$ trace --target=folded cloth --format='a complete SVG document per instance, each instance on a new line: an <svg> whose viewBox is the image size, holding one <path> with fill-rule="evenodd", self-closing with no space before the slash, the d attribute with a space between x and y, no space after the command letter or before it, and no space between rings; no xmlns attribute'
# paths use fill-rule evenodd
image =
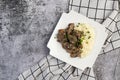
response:
<svg viewBox="0 0 120 80"><path fill-rule="evenodd" d="M106 40L104 48L102 49L100 53L104 53L103 56L106 52L107 53L120 47L119 42L120 44L120 26L119 28L120 22L120 14L118 10L119 10L118 5L119 5L118 2L120 1L116 0L69 0L69 6L68 4L69 10L69 11L72 10L78 11L77 12L82 14L106 26L106 31L108 34L108 36ZM20 80L95 80L96 78L93 72L93 68L87 68L83 71L70 65L55 58L49 55L45 57L39 62L37 64L26 71L20 74L18 78Z"/></svg>

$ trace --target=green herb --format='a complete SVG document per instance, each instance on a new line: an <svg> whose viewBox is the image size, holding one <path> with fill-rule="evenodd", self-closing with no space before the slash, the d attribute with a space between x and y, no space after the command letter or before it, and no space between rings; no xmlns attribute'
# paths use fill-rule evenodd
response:
<svg viewBox="0 0 120 80"><path fill-rule="evenodd" d="M68 42L69 42L68 33L66 31L65 37L66 37Z"/></svg>
<svg viewBox="0 0 120 80"><path fill-rule="evenodd" d="M82 43L84 39L79 39L79 44L83 44Z"/></svg>
<svg viewBox="0 0 120 80"><path fill-rule="evenodd" d="M90 36L87 38L90 39L92 37Z"/></svg>
<svg viewBox="0 0 120 80"><path fill-rule="evenodd" d="M87 33L90 33L88 30Z"/></svg>
<svg viewBox="0 0 120 80"><path fill-rule="evenodd" d="M83 40L84 39L79 38L81 39L78 39L75 45L77 46L75 47L77 47L82 44Z"/></svg>

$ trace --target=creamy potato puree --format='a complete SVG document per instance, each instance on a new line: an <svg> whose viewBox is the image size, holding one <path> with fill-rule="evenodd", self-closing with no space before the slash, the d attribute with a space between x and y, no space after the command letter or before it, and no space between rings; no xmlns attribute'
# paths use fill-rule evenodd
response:
<svg viewBox="0 0 120 80"><path fill-rule="evenodd" d="M84 36L82 38L83 41L82 42L83 48L82 49L81 58L88 56L87 55L91 50L93 46L94 42L94 40L95 36L93 27L90 26L90 25L83 23L80 23L76 24L76 25L74 29L76 30L83 31L84 32Z"/></svg>

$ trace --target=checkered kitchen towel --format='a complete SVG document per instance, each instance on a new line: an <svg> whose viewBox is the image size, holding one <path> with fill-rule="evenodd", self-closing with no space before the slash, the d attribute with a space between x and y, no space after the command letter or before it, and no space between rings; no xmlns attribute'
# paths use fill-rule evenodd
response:
<svg viewBox="0 0 120 80"><path fill-rule="evenodd" d="M106 27L106 31L108 34L108 36L106 40L106 46L102 49L101 53L106 53L110 51L114 50L120 47L120 13L118 12L119 8L119 1L117 0L69 0L69 6L68 4L69 10L74 10L96 21L105 25ZM21 80L94 80L96 79L94 75L93 70L92 68L87 68L83 71L74 67L59 60L49 55L45 57L39 62L37 64L26 71L19 75L18 79Z"/></svg>

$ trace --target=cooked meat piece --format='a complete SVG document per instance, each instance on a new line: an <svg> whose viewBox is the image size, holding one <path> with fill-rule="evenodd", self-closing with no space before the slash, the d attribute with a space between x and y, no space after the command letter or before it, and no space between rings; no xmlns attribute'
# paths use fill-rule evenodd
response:
<svg viewBox="0 0 120 80"><path fill-rule="evenodd" d="M64 29L60 29L57 36L58 41L60 42L64 39L65 35L65 30Z"/></svg>
<svg viewBox="0 0 120 80"><path fill-rule="evenodd" d="M69 24L67 29L72 30L73 30L75 26L74 23L71 23Z"/></svg>
<svg viewBox="0 0 120 80"><path fill-rule="evenodd" d="M83 51L78 48L69 55L72 57L80 57L80 55L82 52Z"/></svg>
<svg viewBox="0 0 120 80"><path fill-rule="evenodd" d="M69 53L70 53L70 56L73 57L80 57L81 52L82 54L81 50L83 47L82 43L81 45L82 39L80 39L83 34L83 32L75 30L74 29L74 25L75 27L74 23L70 23L66 29L60 29L58 32L57 36L57 40L61 43L63 48Z"/></svg>
<svg viewBox="0 0 120 80"><path fill-rule="evenodd" d="M68 28L66 30L67 33L70 34L71 34L74 29L74 23L70 23L68 26Z"/></svg>
<svg viewBox="0 0 120 80"><path fill-rule="evenodd" d="M63 42L65 43L62 43L63 48L68 49L66 50L71 50L73 47L73 45L67 42Z"/></svg>
<svg viewBox="0 0 120 80"><path fill-rule="evenodd" d="M69 40L70 43L75 44L76 40L77 42L77 37L72 35L70 35L68 36Z"/></svg>
<svg viewBox="0 0 120 80"><path fill-rule="evenodd" d="M72 52L72 50L68 50L68 48L66 51L71 54Z"/></svg>
<svg viewBox="0 0 120 80"><path fill-rule="evenodd" d="M69 55L72 57L78 57L78 54L72 53Z"/></svg>
<svg viewBox="0 0 120 80"><path fill-rule="evenodd" d="M83 45L82 44L77 47L82 49L83 47Z"/></svg>
<svg viewBox="0 0 120 80"><path fill-rule="evenodd" d="M76 37L81 38L81 32L77 30L75 30L74 33Z"/></svg>
<svg viewBox="0 0 120 80"><path fill-rule="evenodd" d="M67 42L63 42L65 43L62 43L63 48L68 49L70 48L70 44Z"/></svg>

